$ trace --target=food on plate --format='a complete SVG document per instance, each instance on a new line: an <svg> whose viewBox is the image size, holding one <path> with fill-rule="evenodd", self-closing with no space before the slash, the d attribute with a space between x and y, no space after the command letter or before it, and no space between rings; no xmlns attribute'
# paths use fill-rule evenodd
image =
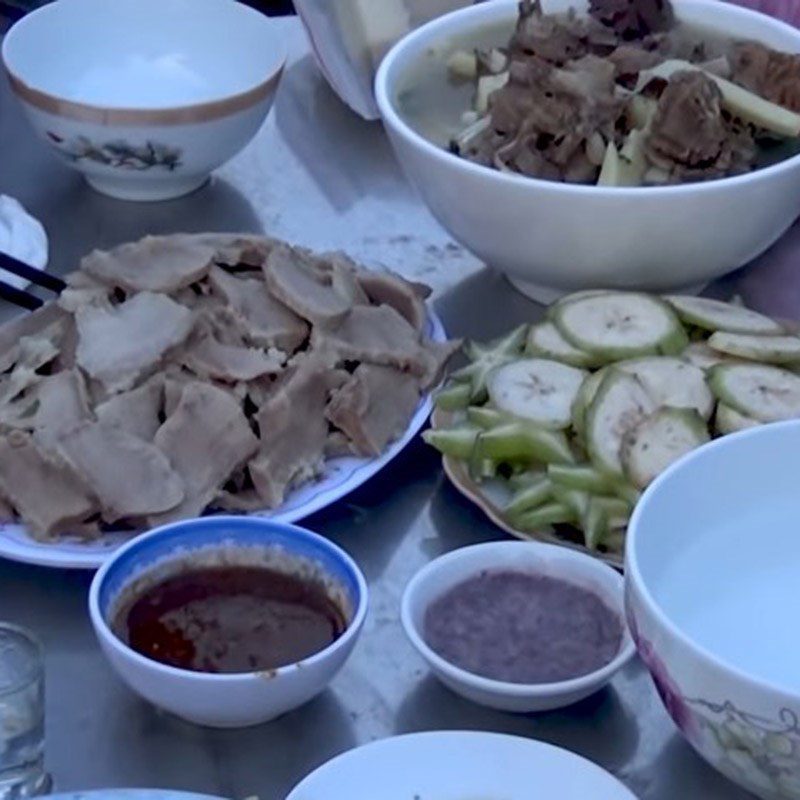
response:
<svg viewBox="0 0 800 800"><path fill-rule="evenodd" d="M452 460L462 463L470 479L501 498L502 518L513 530L534 535L557 526L567 539L606 554L622 553L625 527L641 491L678 458L715 437L774 421L800 417L800 337L780 322L737 303L687 296L657 296L633 292L583 291L562 298L549 308L544 321L518 328L494 343L465 345L470 363L454 372L438 395L435 427L424 434L426 441Z"/></svg>
<svg viewBox="0 0 800 800"><path fill-rule="evenodd" d="M455 50L445 56L452 83L435 99L429 88L410 86L404 102L417 127L432 128L422 121L466 100L463 84L472 86L472 107L462 115L462 129L450 139L450 150L470 161L505 172L550 180L606 186L665 185L739 175L800 153L800 55L778 52L758 42L737 39L721 31L708 31L683 24L668 0L591 0L588 15L544 13L540 0L522 0L515 30L505 46Z"/></svg>
<svg viewBox="0 0 800 800"><path fill-rule="evenodd" d="M347 626L345 613L322 578L289 568L288 562L280 567L234 557L231 564L221 557L218 563L195 564L190 560L172 562L159 574L136 582L117 604L111 623L112 630L125 643L142 655L169 666L201 672L236 673L276 669L297 662L322 650L341 636Z"/></svg>
<svg viewBox="0 0 800 800"><path fill-rule="evenodd" d="M328 456L376 457L404 431L424 392L435 384L458 343L432 343L425 334L427 288L388 273L367 272L340 254L320 255L267 238L205 234L155 237L86 256L57 301L0 329L0 499L42 540L66 534L94 537L109 525L134 529L198 515L208 508L246 511L280 507L291 488L320 474Z"/></svg>
<svg viewBox="0 0 800 800"><path fill-rule="evenodd" d="M429 647L448 662L472 673L495 680L524 684L551 683L581 677L604 667L617 656L622 640L623 630L621 620L598 595L573 583L546 575L512 570L485 570L448 590L429 606L424 617L423 636Z"/></svg>

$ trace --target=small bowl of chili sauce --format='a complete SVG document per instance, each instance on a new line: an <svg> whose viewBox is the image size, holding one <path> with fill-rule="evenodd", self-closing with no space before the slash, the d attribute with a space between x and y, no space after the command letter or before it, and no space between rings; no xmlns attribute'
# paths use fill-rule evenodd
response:
<svg viewBox="0 0 800 800"><path fill-rule="evenodd" d="M265 722L301 705L322 691L345 663L364 624L369 594L361 570L343 550L326 539L303 528L259 518L216 516L176 523L152 531L123 546L97 573L90 589L89 612L103 652L124 682L144 699L190 722L215 727L239 727Z"/></svg>
<svg viewBox="0 0 800 800"><path fill-rule="evenodd" d="M625 623L622 576L607 565L587 555L558 546L534 542L490 542L460 549L433 560L413 577L404 593L401 616L407 636L438 678L453 691L477 703L505 711L524 712L545 711L575 703L601 689L634 654L634 645Z"/></svg>

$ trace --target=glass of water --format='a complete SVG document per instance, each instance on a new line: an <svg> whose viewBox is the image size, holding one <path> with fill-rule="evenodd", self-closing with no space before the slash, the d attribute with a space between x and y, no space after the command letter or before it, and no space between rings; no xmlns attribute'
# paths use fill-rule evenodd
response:
<svg viewBox="0 0 800 800"><path fill-rule="evenodd" d="M0 800L15 800L46 793L52 784L44 768L44 670L42 650L38 640L28 631L15 625L0 623Z"/></svg>

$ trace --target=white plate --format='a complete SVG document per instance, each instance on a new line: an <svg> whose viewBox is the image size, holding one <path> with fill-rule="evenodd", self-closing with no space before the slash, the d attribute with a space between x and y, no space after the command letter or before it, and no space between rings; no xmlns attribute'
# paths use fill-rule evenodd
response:
<svg viewBox="0 0 800 800"><path fill-rule="evenodd" d="M431 412L432 401L429 393L422 398L405 432L378 458L343 457L327 460L322 476L318 480L304 484L291 492L282 506L273 510L266 510L253 514L289 523L296 522L337 501L364 483L395 458L422 428ZM91 542L63 539L53 543L40 542L31 537L23 525L11 522L0 523L0 558L50 567L70 569L96 569L124 542L131 538L131 533L109 533ZM427 334L433 341L442 342L447 338L441 322L430 309Z"/></svg>
<svg viewBox="0 0 800 800"><path fill-rule="evenodd" d="M41 223L30 215L16 199L0 194L0 251L12 256L38 270L44 270L48 259L48 247L47 236ZM30 284L28 280L0 269L0 279L17 288L24 289Z"/></svg>
<svg viewBox="0 0 800 800"><path fill-rule="evenodd" d="M566 750L531 739L492 733L451 731L412 734L381 740L347 752L328 762L304 779L289 795L287 800L549 800L635 800L634 795L612 776L593 763Z"/></svg>

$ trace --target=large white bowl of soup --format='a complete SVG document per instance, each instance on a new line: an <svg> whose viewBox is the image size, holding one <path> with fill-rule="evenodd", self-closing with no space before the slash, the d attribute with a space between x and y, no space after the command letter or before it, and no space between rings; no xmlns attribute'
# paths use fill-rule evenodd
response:
<svg viewBox="0 0 800 800"><path fill-rule="evenodd" d="M212 171L244 147L259 129L273 102L287 53L281 32L268 17L232 0L60 0L33 11L14 25L2 41L2 60L11 86L34 129L57 157L82 173L95 189L111 196L131 200L159 200L181 196L203 185Z"/></svg>
<svg viewBox="0 0 800 800"><path fill-rule="evenodd" d="M800 421L791 421L761 426L708 443L671 467L650 486L637 506L629 526L626 553L626 599L628 620L640 655L649 670L666 709L681 732L698 753L722 773L765 800L800 798L800 649L797 645L798 578L800 501L797 490L797 467L800 448Z"/></svg>
<svg viewBox="0 0 800 800"><path fill-rule="evenodd" d="M437 219L453 237L529 295L546 301L567 291L598 287L662 291L692 290L749 262L770 247L794 222L800 210L800 58L800 30L758 12L711 0L676 0L671 20L651 19L658 4L639 0L629 20L608 13L601 23L604 0L592 0L600 9L590 18L583 0L545 0L543 8L523 2L522 35L511 41L519 15L517 0L496 0L451 13L411 33L388 53L376 78L376 94L384 124L400 163ZM559 44L576 24L584 29L562 48ZM570 8L575 8L573 21L563 22ZM573 100L586 91L590 100Z"/></svg>

